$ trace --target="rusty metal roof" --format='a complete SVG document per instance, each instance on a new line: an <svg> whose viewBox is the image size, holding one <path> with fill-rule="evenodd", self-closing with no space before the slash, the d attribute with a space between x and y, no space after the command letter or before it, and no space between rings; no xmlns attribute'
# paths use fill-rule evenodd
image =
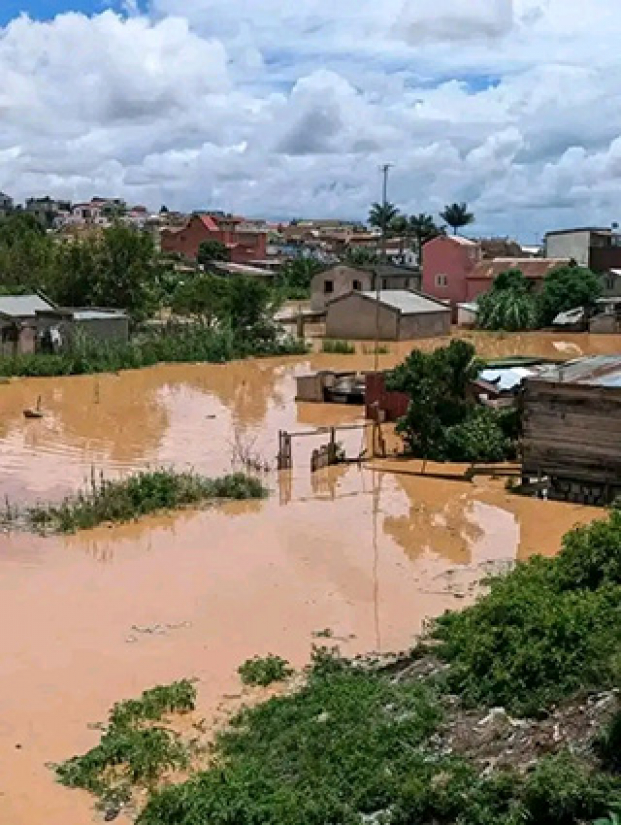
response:
<svg viewBox="0 0 621 825"><path fill-rule="evenodd" d="M615 388L621 388L621 356L613 355L609 356L598 356L582 358L547 368L536 377L530 380L539 380L556 383L588 385Z"/></svg>

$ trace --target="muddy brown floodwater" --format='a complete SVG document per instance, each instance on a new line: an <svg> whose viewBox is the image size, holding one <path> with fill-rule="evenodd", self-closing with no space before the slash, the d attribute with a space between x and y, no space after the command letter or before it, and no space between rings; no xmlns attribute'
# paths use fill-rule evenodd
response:
<svg viewBox="0 0 621 825"><path fill-rule="evenodd" d="M407 647L426 618L471 601L481 575L535 553L554 553L565 530L602 514L589 508L510 497L501 482L479 479L474 484L392 473L388 462L377 471L356 466L334 468L309 478L309 451L319 442L309 438L294 450L294 469L288 481L272 472L265 477L273 491L270 500L148 518L131 525L100 529L66 538L42 538L19 534L0 536L0 823L10 825L86 825L94 819L90 797L57 786L46 763L62 760L95 745L99 735L87 725L104 719L109 706L150 686L188 676L198 677L201 711L210 715L225 696L232 699L241 692L235 668L247 657L272 651L301 666L307 659L316 631L329 627L346 653ZM374 355L340 356L325 355L218 365L164 366L116 375L16 381L0 387L0 450L1 494L16 502L59 498L82 484L93 468L109 476L163 464L215 474L228 471L237 446L250 446L273 464L277 431L360 420L361 408L295 404L295 374L322 367L372 368ZM498 356L519 353L563 357L621 350L618 337L531 335L515 336L471 335L482 354ZM40 396L46 416L40 421L25 421L22 411ZM392 345L392 352L379 358L382 368L398 363L409 347ZM361 447L361 432L350 431L344 440L351 454Z"/></svg>

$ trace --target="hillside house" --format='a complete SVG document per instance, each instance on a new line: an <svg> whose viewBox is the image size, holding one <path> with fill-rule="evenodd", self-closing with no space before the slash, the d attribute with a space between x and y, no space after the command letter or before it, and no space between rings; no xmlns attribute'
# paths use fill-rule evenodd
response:
<svg viewBox="0 0 621 825"><path fill-rule="evenodd" d="M379 265L367 267L360 267L338 264L313 277L311 281L311 309L316 312L324 311L329 301L354 291L376 291L379 287L382 291L416 289L420 289L420 273L418 269L408 267L389 265Z"/></svg>
<svg viewBox="0 0 621 825"><path fill-rule="evenodd" d="M206 214L197 214L190 217L182 227L163 229L161 233L161 250L165 253L176 253L187 259L196 260L199 248L203 242L216 241L226 245L232 263L244 264L259 259L265 258L267 254L267 232L256 230L249 226L244 226L244 219L237 217Z"/></svg>

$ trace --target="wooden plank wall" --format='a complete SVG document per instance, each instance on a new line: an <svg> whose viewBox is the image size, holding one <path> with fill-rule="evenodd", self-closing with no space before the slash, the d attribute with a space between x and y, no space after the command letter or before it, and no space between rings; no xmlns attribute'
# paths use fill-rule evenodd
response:
<svg viewBox="0 0 621 825"><path fill-rule="evenodd" d="M621 483L621 388L608 388L578 384L551 383L535 380L526 381L522 400L524 413L523 456L523 475L535 475L539 474L600 484Z"/></svg>

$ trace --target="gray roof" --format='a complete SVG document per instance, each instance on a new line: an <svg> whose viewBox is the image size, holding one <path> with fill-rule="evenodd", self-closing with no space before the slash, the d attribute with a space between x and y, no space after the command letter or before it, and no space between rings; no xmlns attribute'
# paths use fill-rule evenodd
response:
<svg viewBox="0 0 621 825"><path fill-rule="evenodd" d="M48 311L54 309L53 305L38 294L30 294L32 295L8 296L0 296L0 315L12 318L34 318L37 311Z"/></svg>
<svg viewBox="0 0 621 825"><path fill-rule="evenodd" d="M121 310L89 309L77 309L73 311L73 319L77 321L118 319L122 318L123 319L127 318L127 314Z"/></svg>
<svg viewBox="0 0 621 825"><path fill-rule="evenodd" d="M538 379L548 382L587 385L614 388L621 388L621 356L598 356L581 358L548 368L539 374Z"/></svg>
<svg viewBox="0 0 621 825"><path fill-rule="evenodd" d="M450 312L450 307L424 295L408 290L384 290L379 292L379 300L382 305L398 310L402 314L406 315L411 314L446 312ZM377 294L375 291L366 291L359 293L362 297L375 301Z"/></svg>

